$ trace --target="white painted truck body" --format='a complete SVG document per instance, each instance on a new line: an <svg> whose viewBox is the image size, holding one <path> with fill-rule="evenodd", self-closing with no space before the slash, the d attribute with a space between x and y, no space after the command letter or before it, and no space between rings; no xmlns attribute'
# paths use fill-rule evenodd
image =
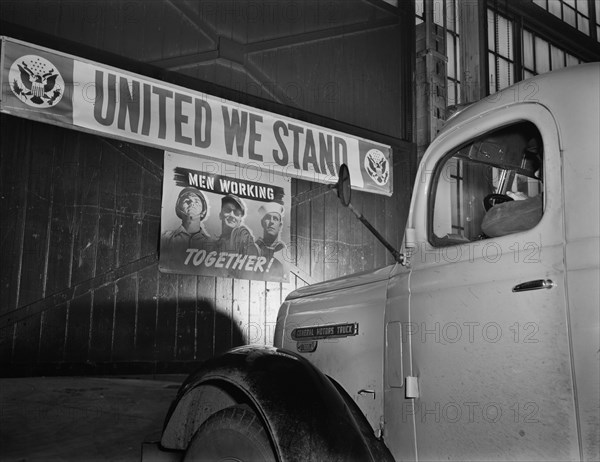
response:
<svg viewBox="0 0 600 462"><path fill-rule="evenodd" d="M466 108L449 121L425 153L417 173L402 252L407 256L406 263L305 287L290 294L279 311L274 346L298 353L340 385L359 406L376 434L381 437L396 460L599 460L600 259L600 64L587 64L542 75L518 84ZM500 158L520 143L508 133L509 144L495 143L495 134L505 135L512 127L532 129L542 144L533 151L543 154L538 197L543 201L543 214L535 226L502 235L469 237L466 228L440 236L438 230L450 225L451 218L444 218L444 204L461 204L459 221L469 228L473 217L483 216L478 203L465 192L451 192L457 177L466 182L467 171L456 174L456 159L475 170L488 158ZM357 329L347 336L317 336L312 328L353 324ZM446 177L440 166L451 165L454 173ZM514 171L525 172L525 161ZM492 179L497 189L502 180Z"/></svg>

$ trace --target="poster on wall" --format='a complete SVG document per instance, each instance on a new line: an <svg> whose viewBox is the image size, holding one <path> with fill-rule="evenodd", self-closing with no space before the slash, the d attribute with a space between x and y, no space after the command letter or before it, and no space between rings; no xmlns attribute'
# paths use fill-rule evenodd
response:
<svg viewBox="0 0 600 462"><path fill-rule="evenodd" d="M280 174L266 174L258 168L223 168L222 164L192 156L165 151L159 268L164 272L214 276L278 282L288 282L290 256L288 246L290 239L290 181Z"/></svg>
<svg viewBox="0 0 600 462"><path fill-rule="evenodd" d="M255 166L266 172L321 183L335 183L341 163L347 164L351 174L352 188L382 195L392 196L392 149L388 145L255 108L31 44L3 36L0 75L2 87L0 112L171 151L234 165L242 164Z"/></svg>

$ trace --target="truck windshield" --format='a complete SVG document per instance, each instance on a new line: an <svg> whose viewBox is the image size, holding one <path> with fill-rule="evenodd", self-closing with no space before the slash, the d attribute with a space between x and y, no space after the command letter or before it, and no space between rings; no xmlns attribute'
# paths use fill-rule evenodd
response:
<svg viewBox="0 0 600 462"><path fill-rule="evenodd" d="M438 166L435 173L429 219L431 245L446 246L506 235L530 229L538 223L543 213L543 144L540 133L532 123L522 122L486 134L451 152Z"/></svg>

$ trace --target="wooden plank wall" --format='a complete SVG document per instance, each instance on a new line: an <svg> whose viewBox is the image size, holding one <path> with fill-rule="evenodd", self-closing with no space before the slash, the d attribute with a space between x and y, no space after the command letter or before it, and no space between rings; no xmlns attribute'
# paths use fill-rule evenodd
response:
<svg viewBox="0 0 600 462"><path fill-rule="evenodd" d="M385 250L325 186L293 179L290 256L298 274L287 284L159 273L157 266L163 155L161 151L2 115L0 133L0 260L0 375L186 372L203 360L238 344L272 342L277 311L288 292L311 281L319 281L390 264L392 260ZM166 65L175 58L214 49L221 36L249 44L283 36L284 41L272 48L256 47L237 64L224 64L223 59L178 69L182 74L282 103L276 109L317 123L339 121L337 128L390 143L394 150L394 198L353 192L353 205L399 247L415 171L414 150L406 140L411 106L400 101L406 84L399 50L389 44L405 37L399 24L284 46L286 33L295 36L359 21L372 6L362 1L363 11L349 9L325 22L305 12L292 27L279 23L241 25L238 18L217 12L202 18L180 14L190 2L132 2L126 3L52 2L60 7L44 16L19 7L17 2L3 4L3 20L107 50L111 53ZM296 97L265 89L294 89ZM83 12L80 6L101 8ZM121 12L123 5L137 9Z"/></svg>
<svg viewBox="0 0 600 462"><path fill-rule="evenodd" d="M272 336L272 322L285 290L282 284L158 273L157 248L160 224L162 151L119 143L94 136L2 115L1 122L1 249L2 262L0 320L0 362L11 370L3 369L3 373L50 373L84 365L96 372L170 371L183 369L228 348L245 343L268 343Z"/></svg>

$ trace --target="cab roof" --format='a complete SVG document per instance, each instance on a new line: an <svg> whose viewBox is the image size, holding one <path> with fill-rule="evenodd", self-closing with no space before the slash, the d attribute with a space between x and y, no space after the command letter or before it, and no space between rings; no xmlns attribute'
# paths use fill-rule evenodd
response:
<svg viewBox="0 0 600 462"><path fill-rule="evenodd" d="M462 109L448 120L438 135L438 138L448 132L453 131L456 127L473 118L499 108L516 104L531 103L542 104L548 108L560 122L569 119L576 121L578 113L582 115L588 114L597 118L600 112L600 62L594 62L565 68L536 76L519 82Z"/></svg>

